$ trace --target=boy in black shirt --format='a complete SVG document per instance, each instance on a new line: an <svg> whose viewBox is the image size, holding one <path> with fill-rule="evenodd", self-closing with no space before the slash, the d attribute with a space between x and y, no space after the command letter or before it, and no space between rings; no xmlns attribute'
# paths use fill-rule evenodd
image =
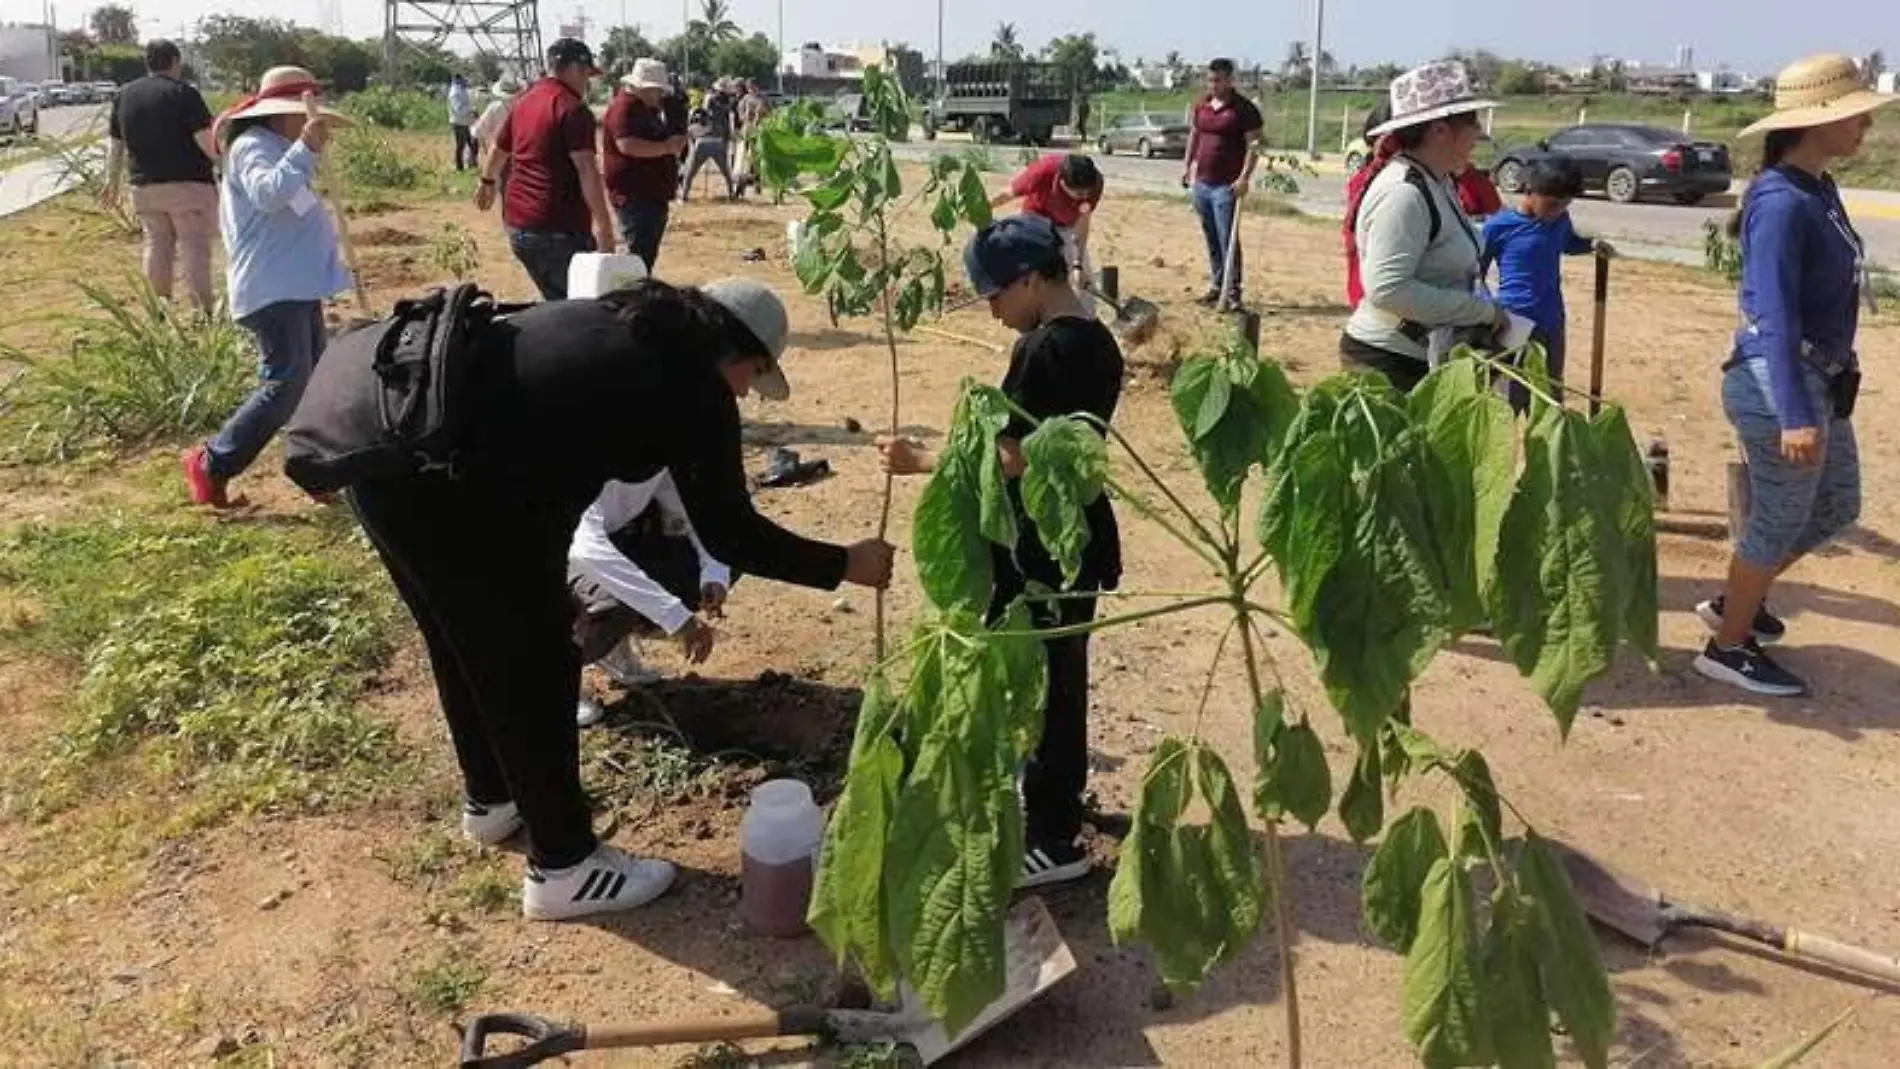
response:
<svg viewBox="0 0 1900 1069"><path fill-rule="evenodd" d="M978 232L965 250L965 267L974 288L989 301L993 316L1020 332L1001 390L1037 420L1086 412L1106 423L1113 417L1122 384L1123 360L1113 334L1087 311L1069 281L1062 241L1048 221L1034 215L1005 218ZM1043 738L1025 772L1023 788L1027 829L1022 889L1078 879L1090 870L1087 854L1079 847L1087 773L1088 639L1085 635L1047 640L1048 682ZM1024 512L1015 480L1025 469L1019 442L1035 428L1031 421L1017 416L998 440L1021 533L1015 553L992 545L995 582L990 612L997 616L1032 583L1072 594L1116 589L1122 573L1116 517L1105 495L1086 510L1091 536L1077 582L1068 585ZM1095 617L1095 597L1031 601L1036 626L1046 629L1084 624ZM934 469L935 457L913 439L883 437L877 442L885 469L895 474L919 474Z"/></svg>

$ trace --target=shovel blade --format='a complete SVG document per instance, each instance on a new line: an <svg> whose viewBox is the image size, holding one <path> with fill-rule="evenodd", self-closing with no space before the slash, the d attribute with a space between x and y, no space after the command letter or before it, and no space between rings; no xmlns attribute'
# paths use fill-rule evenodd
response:
<svg viewBox="0 0 1900 1069"><path fill-rule="evenodd" d="M1122 343L1133 349L1151 338L1159 325L1160 313L1159 308L1151 302L1141 298L1132 298L1121 305L1117 317L1111 322L1111 329Z"/></svg>
<svg viewBox="0 0 1900 1069"><path fill-rule="evenodd" d="M1669 929L1664 901L1659 891L1614 871L1604 864L1576 849L1557 843L1551 843L1572 883L1587 914L1599 923L1651 949L1658 947Z"/></svg>

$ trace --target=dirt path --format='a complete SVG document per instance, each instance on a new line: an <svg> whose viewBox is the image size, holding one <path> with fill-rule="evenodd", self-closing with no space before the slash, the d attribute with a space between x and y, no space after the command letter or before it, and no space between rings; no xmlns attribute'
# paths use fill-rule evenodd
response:
<svg viewBox="0 0 1900 1069"><path fill-rule="evenodd" d="M416 971L446 960L482 970L471 1009L522 1009L598 1022L727 1011L824 995L831 975L816 941L763 942L735 927L736 827L744 782L689 783L686 801L622 823L615 841L680 861L681 888L649 909L597 925L535 926L468 904L519 877L515 858L483 859L452 845L455 780L420 663L410 649L377 700L424 752L427 771L398 805L345 816L252 823L121 847L116 877L94 881L47 864L62 829L0 822L0 1021L30 1038L22 1064L72 1064L111 1056L155 1064L205 1063L224 1039L267 1043L279 1064L445 1064L455 1036L417 991ZM1792 618L1788 662L1817 683L1813 700L1741 704L1688 669L1703 632L1689 611L1724 568L1723 546L1673 538L1662 546L1665 664L1657 676L1632 663L1593 689L1567 745L1492 644L1475 640L1443 655L1416 693L1419 722L1446 741L1483 747L1506 793L1540 826L1688 898L1793 922L1883 949L1900 950L1900 505L1888 491L1900 466L1900 434L1877 418L1890 392L1875 376L1863 403L1867 512L1848 543L1791 572L1777 602ZM1083 966L1078 976L959 1059L966 1066L1266 1065L1282 1052L1279 970L1263 940L1193 998L1164 999L1143 951L1108 942L1104 874L1049 899ZM1682 937L1660 959L1608 944L1623 1023L1616 1060L1623 1066L1752 1065L1867 995L1857 988L1711 940ZM1667 434L1678 510L1720 513L1727 435L1715 392L1731 298L1684 271L1619 266L1609 390L1629 402L1638 432ZM810 300L794 301L793 402L747 408L756 466L770 444L829 459L837 476L807 489L760 494L759 507L805 534L859 538L874 525L879 482L867 436L842 430L847 417L874 424L884 405L883 360L860 322L834 328ZM1355 904L1365 852L1330 817L1318 834L1291 838L1309 1066L1361 1067L1411 1064L1397 1024L1400 960L1370 939ZM820 752L852 694L869 646L868 598L742 582L707 678L745 682L771 671L797 680L724 692L717 702L755 703L752 726L795 717ZM1215 622L1191 617L1104 636L1094 652L1094 784L1106 811L1127 811L1144 759L1165 732L1187 731ZM1123 290L1162 302L1168 331L1139 356L1117 423L1172 474L1192 479L1155 364L1216 325L1188 303L1202 285L1198 234L1179 204L1111 198L1098 225L1098 259L1123 267ZM1337 239L1327 225L1248 220L1249 292L1270 299L1264 343L1304 383L1331 372L1340 317ZM743 272L794 289L781 257L784 211L696 204L677 212L662 265L675 282ZM921 336L903 347L907 418L925 434L943 425L961 377L1000 378L1001 357ZM376 226L426 237L450 219L478 237L485 281L513 297L527 292L493 221L438 206L379 217ZM1900 1049L1900 1008L1891 998L1868 1005L1814 1064L1885 1069ZM1191 588L1205 581L1198 564L1131 517L1124 520L1129 590ZM1208 732L1244 776L1252 774L1240 671L1224 667ZM1316 710L1340 781L1351 758L1296 642L1270 641L1296 700ZM385 288L428 281L414 248L391 243ZM1861 338L1871 367L1900 352L1891 317ZM953 330L1006 342L979 309L956 316ZM604 1060L605 1064L680 1065L674 1050ZM691 689L667 692L669 712L694 705ZM908 582L893 594L899 619L916 600ZM1572 352L1588 353L1588 319L1576 325ZM920 486L901 489L900 532ZM625 787L597 763L596 790Z"/></svg>

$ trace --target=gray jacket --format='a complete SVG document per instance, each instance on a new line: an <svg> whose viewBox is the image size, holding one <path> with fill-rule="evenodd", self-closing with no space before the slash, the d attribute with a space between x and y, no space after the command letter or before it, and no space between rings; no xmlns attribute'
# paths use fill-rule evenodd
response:
<svg viewBox="0 0 1900 1069"><path fill-rule="evenodd" d="M1480 253L1479 234L1463 210L1452 183L1402 154L1385 166L1364 195L1355 229L1365 297L1346 325L1346 333L1361 343L1425 361L1428 347L1399 329L1407 321L1428 328L1482 325L1494 320L1495 306L1476 293ZM1440 225L1436 240L1431 239L1431 212L1417 185L1406 180L1407 168L1417 168L1437 205Z"/></svg>

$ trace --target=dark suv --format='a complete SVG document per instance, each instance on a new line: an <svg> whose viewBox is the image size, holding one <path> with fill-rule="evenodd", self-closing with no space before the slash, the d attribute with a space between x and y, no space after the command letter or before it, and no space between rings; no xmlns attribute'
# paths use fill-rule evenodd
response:
<svg viewBox="0 0 1900 1069"><path fill-rule="evenodd" d="M1615 203L1631 203L1646 195L1666 196L1686 206L1698 203L1707 196L1728 191L1733 178L1727 147L1719 143L1694 141L1667 129L1639 125L1603 123L1571 126L1533 145L1518 145L1501 154L1492 174L1502 192L1521 193L1529 167L1541 158L1562 157L1572 161L1582 173L1586 189L1601 189Z"/></svg>

